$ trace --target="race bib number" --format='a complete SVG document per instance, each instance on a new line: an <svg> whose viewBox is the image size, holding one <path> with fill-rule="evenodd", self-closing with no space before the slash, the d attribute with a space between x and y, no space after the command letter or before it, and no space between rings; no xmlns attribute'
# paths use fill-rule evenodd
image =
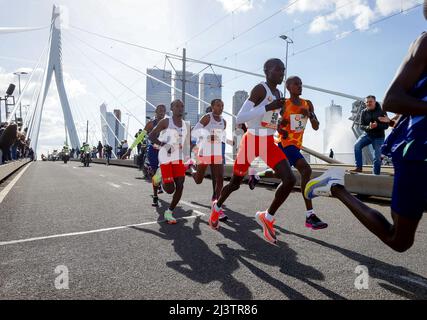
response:
<svg viewBox="0 0 427 320"><path fill-rule="evenodd" d="M214 138L212 141L212 137L209 137L209 142L212 143L219 144L217 143L222 143L223 130L219 129L215 129L211 130L211 136L215 137Z"/></svg>
<svg viewBox="0 0 427 320"><path fill-rule="evenodd" d="M268 128L271 129L276 129L277 127L278 121L280 114L279 115L280 109L272 111L270 111L266 112L261 122L262 127Z"/></svg>
<svg viewBox="0 0 427 320"><path fill-rule="evenodd" d="M296 132L300 132L304 131L307 123L307 119L309 119L301 114L292 114L291 113L290 118L291 131Z"/></svg>

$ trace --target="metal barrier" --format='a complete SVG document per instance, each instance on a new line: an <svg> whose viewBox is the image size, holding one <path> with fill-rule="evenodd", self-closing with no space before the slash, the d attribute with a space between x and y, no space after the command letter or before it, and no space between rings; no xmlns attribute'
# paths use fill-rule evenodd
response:
<svg viewBox="0 0 427 320"><path fill-rule="evenodd" d="M22 167L32 161L29 159L21 159L15 161L0 165L0 182L1 182L6 179Z"/></svg>
<svg viewBox="0 0 427 320"><path fill-rule="evenodd" d="M391 198L393 183L393 176L390 167L385 168L386 173L378 176L377 175L361 173L355 174L346 173L345 178L345 186L348 191L359 195ZM116 165L137 168L133 160L110 160L110 165ZM324 168L312 168L312 178L318 177L330 167L326 166ZM228 163L225 167L224 178L230 178L232 174L233 165ZM276 184L280 183L280 180L275 178L262 178L260 183ZM297 180L296 187L300 187L300 175L297 170L292 169ZM92 162L98 164L106 164L106 159L92 159ZM340 167L344 167L347 165L333 165ZM315 166L319 167L319 165Z"/></svg>

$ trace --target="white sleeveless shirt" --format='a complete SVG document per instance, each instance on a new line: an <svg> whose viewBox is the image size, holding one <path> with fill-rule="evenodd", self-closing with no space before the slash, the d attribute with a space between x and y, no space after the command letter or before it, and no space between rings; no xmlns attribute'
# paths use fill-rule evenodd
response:
<svg viewBox="0 0 427 320"><path fill-rule="evenodd" d="M263 116L258 117L246 123L248 130L251 134L259 136L265 136L274 135L277 129L277 125L280 114L280 109L275 110L266 112ZM255 108L266 108L264 107L277 99L268 86L265 82L261 82L266 91L266 95L262 102L253 107ZM283 93L279 90L280 97L283 97Z"/></svg>
<svg viewBox="0 0 427 320"><path fill-rule="evenodd" d="M185 121L181 119L181 127L176 126L174 122L172 116L168 120L168 128L162 131L160 137L159 135L159 140L173 147L171 153L168 152L169 148L164 146L160 148L158 157L160 164L164 164L175 161L184 160L184 146L186 141L187 135L187 127Z"/></svg>
<svg viewBox="0 0 427 320"><path fill-rule="evenodd" d="M209 132L209 135L213 135L217 137L217 139L214 143L210 140L210 136L203 142L199 150L199 156L222 156L222 142L225 142L225 122L222 116L220 116L220 121L216 121L212 112L208 114L210 118L209 123L202 129Z"/></svg>

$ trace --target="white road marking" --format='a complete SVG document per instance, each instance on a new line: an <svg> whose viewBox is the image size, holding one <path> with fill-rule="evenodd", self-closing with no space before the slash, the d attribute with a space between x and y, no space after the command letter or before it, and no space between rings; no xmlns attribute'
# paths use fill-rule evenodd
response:
<svg viewBox="0 0 427 320"><path fill-rule="evenodd" d="M160 222L165 222L165 219L160 221L156 221L130 225L120 226L108 228L98 229L86 231L69 233L52 235L48 236L23 239L18 240L6 241L0 242L0 246L4 246L9 245L22 243L38 241L42 240L58 238L74 236L89 234L104 232L119 230L124 229L128 229L134 227L150 225L157 224ZM185 220L199 217L205 215L205 214L196 210L192 210L197 214L187 217L178 218L175 220Z"/></svg>
<svg viewBox="0 0 427 320"><path fill-rule="evenodd" d="M0 192L0 205L13 187L25 172L32 163L27 164L24 169L16 175L14 179Z"/></svg>
<svg viewBox="0 0 427 320"><path fill-rule="evenodd" d="M107 182L107 184L113 187L117 188L121 188L121 186L113 183L111 182Z"/></svg>
<svg viewBox="0 0 427 320"><path fill-rule="evenodd" d="M98 176L103 177L107 177L105 175L101 174Z"/></svg>
<svg viewBox="0 0 427 320"><path fill-rule="evenodd" d="M133 184L125 182L122 182L122 184L130 186L133 186Z"/></svg>

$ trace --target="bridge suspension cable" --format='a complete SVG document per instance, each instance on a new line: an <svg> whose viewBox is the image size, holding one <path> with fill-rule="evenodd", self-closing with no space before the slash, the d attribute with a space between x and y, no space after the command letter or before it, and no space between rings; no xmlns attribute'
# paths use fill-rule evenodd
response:
<svg viewBox="0 0 427 320"><path fill-rule="evenodd" d="M42 59L46 51L47 51L50 40L49 40L40 55L36 65L33 69L31 73L29 78L24 86L14 107L9 115L8 119L7 117L7 122L11 122L11 121L17 110L21 102L22 98L26 92L34 76L35 72L39 67L42 61Z"/></svg>
<svg viewBox="0 0 427 320"><path fill-rule="evenodd" d="M95 74L96 73L92 72L90 68L88 68L87 64L83 62L83 65L87 66L86 67L86 71L90 74L101 87L112 96L115 101L121 106L136 120L142 125L145 126L120 100L112 93L112 90L109 90L103 83ZM126 128L115 115L113 112L113 115L119 123L124 129ZM69 49L74 52L77 52L77 48L73 47L73 48L70 47ZM133 136L129 134L129 131L128 133L128 137L130 137L132 141L134 138ZM98 99L103 100L102 98L95 94L96 95ZM68 43L72 45L72 43L68 42Z"/></svg>
<svg viewBox="0 0 427 320"><path fill-rule="evenodd" d="M144 72L139 69L132 66L120 60L101 50L91 45L85 41L79 38L73 34L73 37L77 39L84 44L94 50L106 56L120 64L121 64L132 70L156 81L181 93L183 92L182 90L167 83L159 79ZM201 102L206 105L210 105L210 102L207 102L197 97L186 92L185 91L185 95L194 99L197 101ZM229 115L233 117L235 117L236 116L225 111L223 111L224 113ZM127 88L133 92L134 92L131 88ZM144 101L146 101L145 99L141 97Z"/></svg>

